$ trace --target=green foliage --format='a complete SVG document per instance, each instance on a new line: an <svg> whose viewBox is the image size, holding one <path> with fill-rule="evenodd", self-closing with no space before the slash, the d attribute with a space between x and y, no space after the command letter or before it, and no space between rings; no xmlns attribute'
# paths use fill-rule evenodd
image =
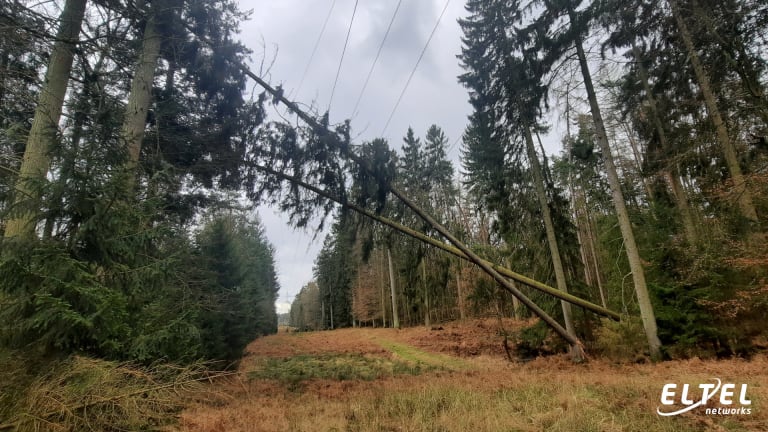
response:
<svg viewBox="0 0 768 432"><path fill-rule="evenodd" d="M266 358L255 370L247 372L250 378L273 379L289 383L294 386L303 381L314 379L325 379L341 381L348 380L357 380L370 381L385 377L400 375L418 375L424 371L431 370L430 366L419 363L407 362L357 354L331 354L327 355L303 355L287 358Z"/></svg>
<svg viewBox="0 0 768 432"><path fill-rule="evenodd" d="M563 352L565 349L565 343L558 338L555 338L553 332L543 321L537 320L535 324L527 327L522 330L514 336L515 344L515 352L521 358L528 358L551 354L558 352Z"/></svg>
<svg viewBox="0 0 768 432"><path fill-rule="evenodd" d="M273 251L258 222L239 213L212 217L195 239L190 222L199 222L203 207L213 216L220 208L233 208L232 198L221 198L221 189L254 190L256 180L245 163L255 146L254 132L264 120L263 98L246 100L246 76L237 64L250 52L234 38L243 15L232 0L209 2L171 0L157 13L163 40L142 149L137 172L126 172L127 152L121 134L124 102L128 97L131 65L139 58L144 15L134 7L90 2L82 32L91 42L80 45L69 86L71 96L63 105L65 124L50 142L49 174L29 182L41 200L9 208L6 194L12 187L30 112L34 112L34 92L45 85L36 81L51 41L45 39L47 10L23 2L15 4L0 20L13 28L14 38L0 41L3 76L0 82L0 216L3 221L23 210L32 211L39 239L4 239L0 253L1 337L5 346L30 348L48 354L81 353L148 364L161 359L189 363L201 358L234 361L252 338L276 331L275 299L277 288ZM131 188L125 188L127 178L136 179Z"/></svg>
<svg viewBox="0 0 768 432"><path fill-rule="evenodd" d="M6 302L2 312L3 322L7 323L3 330L3 336L14 345L21 346L34 341L50 349L69 350L83 348L105 355L117 356L124 347L123 342L130 330L126 321L128 300L124 294L107 286L96 274L96 268L76 259L58 244L41 242L34 244L10 245L6 242L3 252L5 257L0 264L0 277Z"/></svg>
<svg viewBox="0 0 768 432"><path fill-rule="evenodd" d="M358 258L353 250L356 234L356 228L351 222L348 214L341 213L333 226L330 234L326 236L323 246L316 259L313 271L320 294L319 299L321 303L321 314L324 319L322 327L331 329L352 326L352 284L356 275L357 263Z"/></svg>
<svg viewBox="0 0 768 432"><path fill-rule="evenodd" d="M688 357L693 355L704 356L713 354L724 355L731 354L730 349L721 332L717 327L711 313L701 306L699 302L711 288L683 290L677 287L665 287L650 285L651 289L658 301L656 308L657 320L660 329L659 336L663 343L673 347L673 351L676 356Z"/></svg>
<svg viewBox="0 0 768 432"><path fill-rule="evenodd" d="M291 305L290 314L290 325L301 331L321 330L323 327L322 316L323 312L321 309L323 305L321 301L319 286L313 281L304 286L297 295Z"/></svg>
<svg viewBox="0 0 768 432"><path fill-rule="evenodd" d="M276 314L274 308L277 286L272 250L258 223L232 217L215 219L202 231L197 248L180 233L158 229L146 229L142 223L130 230L130 218L137 214L119 206L120 211L107 212L109 224L87 219L80 230L81 240L73 245L54 240L30 242L5 241L0 265L0 277L4 298L1 312L5 323L1 334L9 346L37 346L48 352L84 352L114 359L132 359L147 363L162 358L175 361L189 362L201 358L232 361L238 358L246 344L259 335L276 332Z"/></svg>
<svg viewBox="0 0 768 432"><path fill-rule="evenodd" d="M617 361L637 361L647 354L647 342L644 335L644 331L641 320L637 317L625 317L619 322L612 321L604 319L600 321L600 325L595 332L595 342L594 340L595 351L608 358Z"/></svg>
<svg viewBox="0 0 768 432"><path fill-rule="evenodd" d="M206 279L200 293L207 311L200 313L200 323L203 351L206 355L233 361L240 358L243 348L254 338L260 335L275 333L277 329L277 317L274 307L278 288L272 247L266 240L259 222L240 217L227 215L215 217L203 229L197 238L199 264Z"/></svg>

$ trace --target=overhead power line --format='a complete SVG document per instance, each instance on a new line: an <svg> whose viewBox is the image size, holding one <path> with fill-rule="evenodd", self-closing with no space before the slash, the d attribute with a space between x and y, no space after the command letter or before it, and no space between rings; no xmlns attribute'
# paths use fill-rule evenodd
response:
<svg viewBox="0 0 768 432"><path fill-rule="evenodd" d="M447 0L437 21L418 58L416 63L409 76L397 100L397 101L390 114L381 133L383 137L405 93L421 61L432 39L451 0Z"/></svg>
<svg viewBox="0 0 768 432"><path fill-rule="evenodd" d="M333 0L327 14L319 35L318 36L315 44L303 73L296 91L297 96L302 86L312 62L320 43L325 31L333 10L337 0Z"/></svg>
<svg viewBox="0 0 768 432"><path fill-rule="evenodd" d="M364 83L351 114L350 117L354 116L360 103L376 65L378 60L396 17L402 2L402 0L399 0L394 11L387 28L383 38Z"/></svg>
<svg viewBox="0 0 768 432"><path fill-rule="evenodd" d="M328 111L330 109L335 92L343 61L350 35L352 26L355 18L356 11L358 4L359 0L356 0L354 6L348 29L345 40L344 45L339 63L333 85L330 98L328 104Z"/></svg>

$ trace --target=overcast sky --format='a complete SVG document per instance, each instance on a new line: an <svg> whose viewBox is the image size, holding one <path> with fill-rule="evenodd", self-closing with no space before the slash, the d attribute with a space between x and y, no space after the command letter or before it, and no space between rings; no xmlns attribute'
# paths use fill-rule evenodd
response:
<svg viewBox="0 0 768 432"><path fill-rule="evenodd" d="M460 30L456 19L464 14L464 0L451 0L446 11L412 80L384 135L383 128L445 4L446 0L403 0L357 112L352 111L396 6L397 0L360 0L358 6L330 110L330 122L337 123L352 118L352 134L358 141L383 136L388 139L391 147L399 149L408 125L421 137L432 123L443 128L452 146L461 135L470 112L466 91L456 80L461 71L456 56L460 51ZM254 11L251 21L243 23L241 37L244 43L254 51L253 58L258 64L265 56L268 64L274 59L268 79L274 85L281 84L291 99L308 104L312 102L323 111L327 109L355 0L336 0L327 26L303 83L298 87L333 0L240 0L241 9ZM313 242L311 233L297 232L288 226L284 216L267 208L261 208L259 212L265 225L268 237L276 249L277 268L281 288L278 301L278 312L284 312L302 286L312 279L312 265L325 235L321 235ZM452 158L457 161L458 147L457 143L452 149Z"/></svg>

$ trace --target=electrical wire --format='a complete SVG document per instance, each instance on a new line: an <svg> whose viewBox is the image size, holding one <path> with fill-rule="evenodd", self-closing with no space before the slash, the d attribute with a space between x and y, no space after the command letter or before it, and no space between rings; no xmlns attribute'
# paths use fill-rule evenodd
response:
<svg viewBox="0 0 768 432"><path fill-rule="evenodd" d="M355 17L356 11L358 4L359 0L355 0L355 2L345 41L335 78L328 104L328 108L329 112L335 92L343 61L346 50L351 32L352 27Z"/></svg>
<svg viewBox="0 0 768 432"><path fill-rule="evenodd" d="M356 102L354 108L350 117L354 116L360 103L376 65L378 60L396 17L402 2L402 0L399 0L394 11L387 28L382 41L379 47L370 69L364 83Z"/></svg>
<svg viewBox="0 0 768 432"><path fill-rule="evenodd" d="M390 114L381 133L383 137L385 133L412 79L428 47L438 27L441 20L449 5L451 0L447 0L437 21L418 58L416 63L407 80L405 85L398 98L397 101Z"/></svg>
<svg viewBox="0 0 768 432"><path fill-rule="evenodd" d="M315 55L325 31L333 10L337 0L333 0L327 14L324 22L313 49L303 73L296 91L297 96L304 82Z"/></svg>

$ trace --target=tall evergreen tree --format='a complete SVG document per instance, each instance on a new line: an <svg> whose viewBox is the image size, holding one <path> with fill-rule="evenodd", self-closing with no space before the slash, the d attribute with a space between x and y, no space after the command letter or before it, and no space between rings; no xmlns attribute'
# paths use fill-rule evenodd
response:
<svg viewBox="0 0 768 432"><path fill-rule="evenodd" d="M472 91L470 99L476 110L495 110L494 118L503 119L492 124L491 139L485 141L486 145L493 145L495 136L496 145L505 141L510 142L504 156L519 163L526 154L528 161L527 171L532 175L532 185L535 192L558 288L567 293L567 282L544 178L544 171L538 157L533 140L532 133L541 114L540 107L544 104L546 96L546 86L542 85L541 67L533 57L525 57L525 39L517 40L508 20L500 17L515 17L520 6L515 2L487 2L480 4L470 2L466 8L472 15L461 23L465 31L464 46L461 58L467 72L459 78ZM563 316L569 333L575 337L575 332L570 305L562 301ZM478 53L482 53L482 59L473 58ZM476 47L488 47L483 50Z"/></svg>

